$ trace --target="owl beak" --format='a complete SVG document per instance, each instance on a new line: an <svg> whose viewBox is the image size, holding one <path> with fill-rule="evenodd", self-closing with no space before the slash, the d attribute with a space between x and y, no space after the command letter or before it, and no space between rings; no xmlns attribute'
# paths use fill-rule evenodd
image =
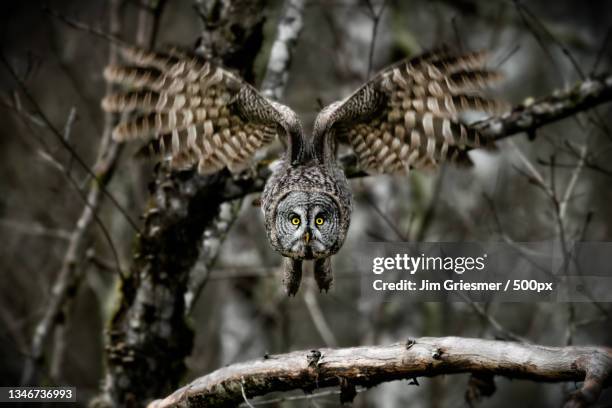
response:
<svg viewBox="0 0 612 408"><path fill-rule="evenodd" d="M309 243L310 239L310 234L307 230L307 233L306 231L303 237L304 242L307 244Z"/></svg>

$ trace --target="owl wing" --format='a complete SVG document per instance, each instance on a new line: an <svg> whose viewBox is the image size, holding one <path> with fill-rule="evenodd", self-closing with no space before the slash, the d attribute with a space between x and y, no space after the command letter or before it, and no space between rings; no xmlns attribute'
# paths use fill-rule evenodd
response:
<svg viewBox="0 0 612 408"><path fill-rule="evenodd" d="M129 119L117 125L113 132L114 139L121 142L139 139L147 141L139 153L146 156L158 156L169 159L171 166L178 169L191 167L197 164L200 173L207 174L228 167L233 173L245 167L256 151L272 141L277 134L289 137L289 150L302 141L302 128L295 112L281 104L267 99L253 87L234 74L200 57L190 55L183 51L173 50L166 54L150 52L135 48L125 48L122 53L130 66L108 66L103 73L107 81L123 85L127 90L105 97L102 102L103 109L110 112L136 112Z"/></svg>
<svg viewBox="0 0 612 408"><path fill-rule="evenodd" d="M501 77L499 73L483 68L487 53L475 52L456 56L446 50L439 50L397 63L385 69L346 99L329 105L320 112L315 122L314 141L316 155L329 155L335 141L347 142L352 147L362 168L368 172L389 173L435 165L444 160L467 158L466 149L481 146L481 135L463 121L460 114L465 111L498 112L504 108L505 104L483 96L482 91L486 84Z"/></svg>

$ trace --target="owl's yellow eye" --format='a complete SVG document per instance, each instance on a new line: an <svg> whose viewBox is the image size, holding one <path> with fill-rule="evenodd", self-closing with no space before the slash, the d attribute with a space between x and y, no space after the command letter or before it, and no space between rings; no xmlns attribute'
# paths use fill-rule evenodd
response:
<svg viewBox="0 0 612 408"><path fill-rule="evenodd" d="M292 217L291 219L291 223L294 225L299 225L300 223L300 218L298 217Z"/></svg>
<svg viewBox="0 0 612 408"><path fill-rule="evenodd" d="M320 225L319 226L324 224L324 219L321 217L317 217L315 220L316 225Z"/></svg>

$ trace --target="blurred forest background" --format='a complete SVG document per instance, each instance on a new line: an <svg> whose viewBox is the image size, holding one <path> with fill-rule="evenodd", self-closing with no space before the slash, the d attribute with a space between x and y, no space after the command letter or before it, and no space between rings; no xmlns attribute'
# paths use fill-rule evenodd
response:
<svg viewBox="0 0 612 408"><path fill-rule="evenodd" d="M467 169L448 166L437 172L414 172L408 177L380 176L351 180L356 206L347 242L335 260L335 289L325 296L317 293L310 273L296 298L287 298L280 286L279 267L281 259L267 244L256 193L223 204L215 225L216 237L207 229L199 261L189 274L186 313L194 334L192 350L185 350L187 371L180 384L225 365L273 353L327 346L343 347L401 341L409 337L454 335L487 338L522 338L545 345L587 344L612 345L609 304L429 303L378 303L361 297L360 282L352 269L352 252L362 241L513 241L567 240L608 241L612 239L612 167L607 157L612 151L610 105L603 106L539 129L534 141L521 134L500 142L496 152L472 152L475 167ZM108 136L108 122L99 105L107 89L101 73L109 61L110 41L90 31L105 31L132 43L193 46L203 34L201 14L215 1L73 0L2 2L0 41L4 63L0 71L0 180L0 271L0 386L19 385L24 379L40 385L76 385L82 407L99 393L105 374L105 334L120 297L117 261L125 275L129 273L134 253L135 230L106 194L101 194L88 219L83 199L91 193L92 177L69 150L97 173L101 151L118 155L106 177L107 191L139 226L155 175L154 165L134 159L135 145L115 152L100 145ZM308 129L320 107L349 94L373 72L394 61L443 44L462 49L491 49L493 66L499 66L506 77L495 93L514 105L567 88L585 75L608 71L612 62L610 36L612 1L544 0L527 2L471 0L371 0L307 0L304 10L304 27L294 52L283 102L297 110ZM419 388L402 381L387 383L358 394L353 405L360 407L463 407L468 374L421 379ZM574 384L546 384L497 378L497 391L481 403L482 407L558 406ZM248 51L256 56L252 77L257 85L263 76L283 2L272 0L260 11L266 15L259 43L247 44ZM308 397L296 392L288 400L267 406L338 406L337 395ZM70 277L58 301L53 288L62 274ZM88 222L77 246L70 243L83 220ZM113 4L121 18L114 30L109 25ZM32 344L38 328L46 331L38 344ZM600 403L612 403L612 393L607 390ZM48 317L46 326L40 324L51 309L61 311ZM33 353L37 361L26 372ZM5 64L17 73L17 82Z"/></svg>

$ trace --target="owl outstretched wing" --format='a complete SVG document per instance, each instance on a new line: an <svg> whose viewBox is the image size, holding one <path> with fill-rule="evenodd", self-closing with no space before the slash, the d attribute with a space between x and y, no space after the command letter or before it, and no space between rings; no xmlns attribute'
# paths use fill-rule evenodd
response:
<svg viewBox="0 0 612 408"><path fill-rule="evenodd" d="M361 168L371 173L393 173L410 169L434 166L444 160L468 158L465 153L466 148L479 147L483 141L480 134L462 119L461 114L466 111L498 112L504 109L505 104L486 97L482 91L487 84L501 77L500 73L483 68L487 53L475 52L455 56L447 50L439 50L397 63L383 70L349 97L326 107L317 116L314 133L315 154L329 159L336 141L349 143L356 155Z"/></svg>
<svg viewBox="0 0 612 408"><path fill-rule="evenodd" d="M206 175L226 167L234 173L244 168L258 149L273 141L276 135L288 137L289 156L296 154L297 147L302 145L302 128L296 114L288 107L265 98L253 87L231 72L204 59L178 50L162 53L151 52L136 48L127 48L122 50L128 65L108 66L104 72L105 80L124 86L125 91L107 96L102 101L103 109L110 112L135 113L127 120L117 125L113 132L114 139L121 142L139 139L147 142L139 152L146 156L157 156L169 160L171 166L176 169L189 168L197 164L198 171Z"/></svg>

